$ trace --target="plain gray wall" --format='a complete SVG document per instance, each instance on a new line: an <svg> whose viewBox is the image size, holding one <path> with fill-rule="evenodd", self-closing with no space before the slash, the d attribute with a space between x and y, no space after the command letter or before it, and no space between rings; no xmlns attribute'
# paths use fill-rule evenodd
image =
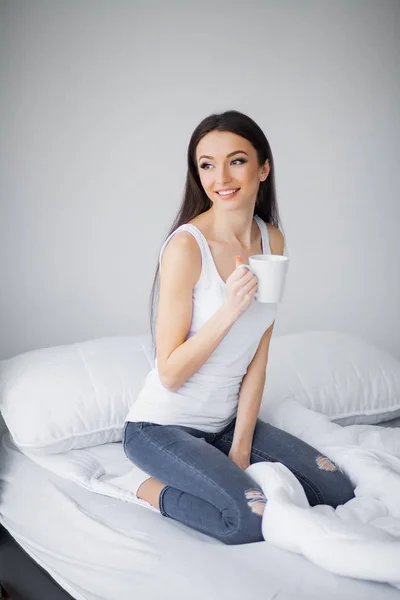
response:
<svg viewBox="0 0 400 600"><path fill-rule="evenodd" d="M32 349L111 335L128 335L148 331L148 301L159 249L181 203L186 167L186 150L192 131L207 114L234 108L249 114L264 129L274 153L279 207L291 261L285 294L276 323L275 335L313 329L332 329L359 334L400 358L400 278L399 274L400 242L399 160L400 118L400 3L395 0L352 0L152 2L84 0L2 0L0 4L0 115L1 121L0 206L0 360Z"/></svg>

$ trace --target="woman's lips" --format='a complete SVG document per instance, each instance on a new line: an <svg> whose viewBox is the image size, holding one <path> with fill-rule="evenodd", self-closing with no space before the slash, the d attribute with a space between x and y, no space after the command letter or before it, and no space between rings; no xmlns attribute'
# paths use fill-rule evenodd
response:
<svg viewBox="0 0 400 600"><path fill-rule="evenodd" d="M236 191L233 192L228 194L220 194L219 192L215 192L219 195L220 198L225 199L229 199L233 197L240 189L241 188L237 188Z"/></svg>

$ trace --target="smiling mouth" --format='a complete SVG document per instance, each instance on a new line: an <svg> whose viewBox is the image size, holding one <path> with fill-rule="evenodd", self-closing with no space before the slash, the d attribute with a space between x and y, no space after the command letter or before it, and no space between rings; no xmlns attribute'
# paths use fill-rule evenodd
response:
<svg viewBox="0 0 400 600"><path fill-rule="evenodd" d="M219 191L215 192L222 198L230 198L237 193L240 189L241 188L237 188L224 192L226 191L217 192Z"/></svg>

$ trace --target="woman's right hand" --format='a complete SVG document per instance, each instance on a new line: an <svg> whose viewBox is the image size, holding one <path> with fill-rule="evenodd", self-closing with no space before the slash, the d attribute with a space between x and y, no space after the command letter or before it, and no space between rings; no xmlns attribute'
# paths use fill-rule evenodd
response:
<svg viewBox="0 0 400 600"><path fill-rule="evenodd" d="M235 269L226 280L227 296L225 303L227 309L235 320L244 312L246 311L252 302L257 289L258 279L248 268L236 268L241 264L245 264L240 256L236 256L236 267Z"/></svg>

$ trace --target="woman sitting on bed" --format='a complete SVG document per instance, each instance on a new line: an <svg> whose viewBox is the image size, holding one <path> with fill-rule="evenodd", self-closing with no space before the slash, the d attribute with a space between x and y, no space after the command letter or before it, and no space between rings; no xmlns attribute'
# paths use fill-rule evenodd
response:
<svg viewBox="0 0 400 600"><path fill-rule="evenodd" d="M160 270L160 283L156 330L156 362L126 419L123 441L125 454L137 467L137 497L156 507L162 514L228 544L262 541L261 518L267 501L261 489L245 471L254 462L269 461L283 463L299 480L311 505L326 504L336 507L354 497L351 482L332 462L301 440L260 420L258 416L265 380L269 346L278 304L258 303L254 298L258 280L250 270L237 267L254 254L284 254L284 237L279 229L272 153L264 133L252 119L236 110L206 117L193 132L188 149L188 169L183 203L169 235L161 248L153 290Z"/></svg>

